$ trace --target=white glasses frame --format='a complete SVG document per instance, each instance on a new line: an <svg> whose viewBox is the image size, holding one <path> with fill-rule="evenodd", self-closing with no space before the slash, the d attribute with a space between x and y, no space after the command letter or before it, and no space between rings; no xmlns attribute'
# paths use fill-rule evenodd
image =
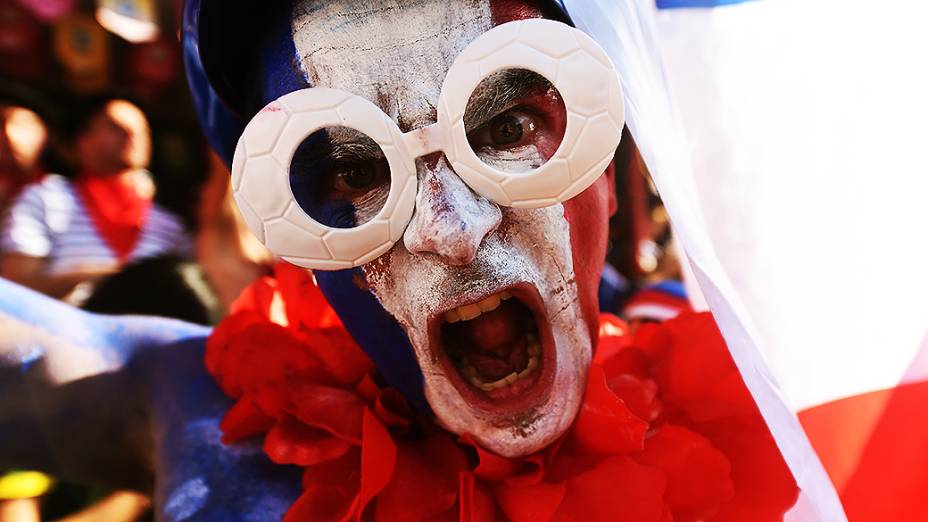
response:
<svg viewBox="0 0 928 522"><path fill-rule="evenodd" d="M403 134L394 121L370 101L346 91L327 88L309 88L291 92L268 104L249 122L237 144L232 169L234 197L250 229L273 253L298 266L318 270L340 270L362 265L384 254L401 238L413 214L417 190L416 158L441 150L453 168L471 189L500 205L521 208L540 208L570 199L589 187L606 169L620 141L625 119L622 89L614 66L601 47L583 32L560 22L538 19L507 22L488 31L469 44L452 63L441 88L436 123ZM568 115L564 136L554 155L542 165L525 173L505 172L484 163L469 145L463 119L471 95L483 79L504 69L528 69L546 78L559 91ZM297 203L290 185L290 165L297 148L309 135L329 127L347 127L366 134L381 147L390 169L391 186L384 206L372 219L354 228L332 228L315 221Z"/></svg>

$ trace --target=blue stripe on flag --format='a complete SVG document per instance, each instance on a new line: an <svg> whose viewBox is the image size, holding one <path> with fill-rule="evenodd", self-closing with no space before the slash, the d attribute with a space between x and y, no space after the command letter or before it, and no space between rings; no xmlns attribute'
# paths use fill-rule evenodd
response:
<svg viewBox="0 0 928 522"><path fill-rule="evenodd" d="M742 3L751 0L656 0L657 9L686 8L702 8L715 7L740 3Z"/></svg>

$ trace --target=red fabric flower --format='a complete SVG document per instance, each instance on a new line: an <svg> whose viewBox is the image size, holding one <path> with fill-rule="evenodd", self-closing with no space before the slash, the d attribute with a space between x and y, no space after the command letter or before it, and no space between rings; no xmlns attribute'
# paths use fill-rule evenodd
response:
<svg viewBox="0 0 928 522"><path fill-rule="evenodd" d="M733 498L734 492L730 476L731 466L725 455L713 446L705 437L679 426L665 425L648 440L644 450L638 458L638 462L660 469L667 481L667 486L663 499L673 514L675 521L697 521L710 519L719 511L720 507Z"/></svg>
<svg viewBox="0 0 928 522"><path fill-rule="evenodd" d="M257 281L241 296L232 313L214 332L207 345L206 366L226 394L237 400L221 424L226 443L265 433L265 451L274 462L304 466L303 494L287 513L286 521L376 520L381 521L456 520L473 522L495 520L532 521L693 521L778 520L795 501L798 490L740 377L710 316L689 314L661 325L643 327L633 340L619 319L603 315L598 351L591 367L581 409L570 432L542 452L519 459L503 458L479 447L466 435L458 439L438 427L433 420L416 413L396 390L379 386L375 368L348 335L307 272L281 264L274 277Z"/></svg>
<svg viewBox="0 0 928 522"><path fill-rule="evenodd" d="M582 404L576 420L567 438L571 445L586 453L609 455L623 455L643 449L645 434L649 427L649 423L634 414L624 401L610 388L602 366L595 364L590 369L587 385Z"/></svg>
<svg viewBox="0 0 928 522"><path fill-rule="evenodd" d="M685 314L676 319L657 325L642 327L644 342L638 343L644 351L654 355L653 374L661 390L666 407L664 416L667 420L700 434L725 455L731 466L731 478L735 494L731 500L723 505L713 520L735 521L748 520L781 520L784 506L791 506L799 495L791 475L737 369L711 316L707 314Z"/></svg>

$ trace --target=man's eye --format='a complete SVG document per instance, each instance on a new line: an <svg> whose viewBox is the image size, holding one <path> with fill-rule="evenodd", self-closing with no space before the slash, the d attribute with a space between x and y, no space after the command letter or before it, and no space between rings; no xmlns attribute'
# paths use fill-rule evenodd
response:
<svg viewBox="0 0 928 522"><path fill-rule="evenodd" d="M499 145L507 145L515 143L522 139L524 132L522 121L517 116L510 114L506 114L495 118L491 123L490 132L494 144Z"/></svg>
<svg viewBox="0 0 928 522"><path fill-rule="evenodd" d="M537 122L535 117L529 113L517 110L511 110L495 117L483 127L475 131L472 136L472 147L491 147L499 149L509 149L533 143L537 128Z"/></svg>
<svg viewBox="0 0 928 522"><path fill-rule="evenodd" d="M385 176L383 171L385 166L377 164L353 164L341 168L335 177L334 184L335 191L349 197L360 192L365 192L372 189L381 184Z"/></svg>
<svg viewBox="0 0 928 522"><path fill-rule="evenodd" d="M362 189L372 185L376 178L375 174L371 169L363 167L354 167L340 174L341 179L350 187L356 189Z"/></svg>

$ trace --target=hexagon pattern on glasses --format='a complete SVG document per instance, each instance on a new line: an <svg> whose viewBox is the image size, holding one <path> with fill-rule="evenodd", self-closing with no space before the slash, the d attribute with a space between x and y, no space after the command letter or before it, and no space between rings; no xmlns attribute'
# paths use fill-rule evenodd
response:
<svg viewBox="0 0 928 522"><path fill-rule="evenodd" d="M402 234L411 216L416 193L415 167L410 156L399 151L406 148L396 125L376 106L364 99L336 89L314 88L288 94L269 104L250 122L235 151L232 174L234 197L250 229L269 250L296 265L314 269L335 270L359 266L385 253ZM290 187L289 166L295 151L305 136L318 129L342 125L363 131L377 142L389 162L393 181L387 201L377 216L357 228L341 229L322 225L307 215L293 196ZM312 116L313 123L305 122L306 116ZM309 90L314 96L304 96Z"/></svg>
<svg viewBox="0 0 928 522"><path fill-rule="evenodd" d="M415 157L442 150L458 175L476 192L500 205L525 208L549 206L579 194L598 178L611 160L620 139L624 121L623 97L617 74L607 55L593 40L577 29L549 20L525 20L499 25L474 40L456 58L445 79L439 101L438 123L403 134L392 120L370 101L342 90L312 87L290 93L269 104L250 121L236 148L232 169L234 197L250 229L273 252L293 264L312 269L337 270L363 265L388 251L400 239L411 218L417 193ZM515 66L531 70L547 78L560 92L568 115L564 137L553 156L542 165L525 173L504 172L484 163L469 145L463 118L471 95L482 79L498 71ZM370 136L381 148L390 168L391 187L384 207L370 221L349 229L327 227L308 216L292 194L289 172L294 153L305 138L317 130L336 126L353 128Z"/></svg>

